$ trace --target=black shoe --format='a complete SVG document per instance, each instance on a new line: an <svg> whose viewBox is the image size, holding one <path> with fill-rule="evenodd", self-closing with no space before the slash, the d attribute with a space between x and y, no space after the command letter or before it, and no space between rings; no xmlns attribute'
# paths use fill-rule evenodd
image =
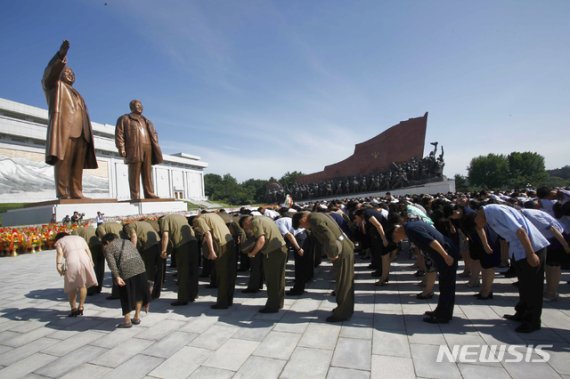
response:
<svg viewBox="0 0 570 379"><path fill-rule="evenodd" d="M536 326L526 323L522 323L522 324L518 326L515 330L516 332L521 333L530 333L541 329L540 325Z"/></svg>
<svg viewBox="0 0 570 379"><path fill-rule="evenodd" d="M479 300L486 300L493 299L493 293L491 293L493 292L489 293L489 295L485 297L480 294L480 293L476 295L476 298Z"/></svg>
<svg viewBox="0 0 570 379"><path fill-rule="evenodd" d="M256 293L260 291L258 290L252 289L248 288L241 290L242 293Z"/></svg>
<svg viewBox="0 0 570 379"><path fill-rule="evenodd" d="M171 305L174 306L183 306L188 304L188 302L178 301L174 302L172 302Z"/></svg>
<svg viewBox="0 0 570 379"><path fill-rule="evenodd" d="M213 309L228 309L229 307L229 306L218 304L214 304L210 306L212 310Z"/></svg>
<svg viewBox="0 0 570 379"><path fill-rule="evenodd" d="M332 323L339 322L347 321L347 319L341 318L334 316L330 316L326 318L326 322Z"/></svg>
<svg viewBox="0 0 570 379"><path fill-rule="evenodd" d="M70 313L69 313L67 317L75 317L79 314L78 309L74 308L72 308Z"/></svg>
<svg viewBox="0 0 570 379"><path fill-rule="evenodd" d="M305 292L306 291L300 290L292 289L288 291L287 290L286 295L291 296L299 296L304 294Z"/></svg>
<svg viewBox="0 0 570 379"><path fill-rule="evenodd" d="M502 317L508 320L520 322L522 321L522 317L518 314L510 315L511 314L506 314Z"/></svg>
<svg viewBox="0 0 570 379"><path fill-rule="evenodd" d="M368 265L368 268L375 268L373 264L372 263Z"/></svg>
<svg viewBox="0 0 570 379"><path fill-rule="evenodd" d="M431 315L429 316L425 316L423 319L423 321L428 323L435 324L449 323L450 319L448 318L443 318L439 316L435 315Z"/></svg>
<svg viewBox="0 0 570 379"><path fill-rule="evenodd" d="M275 310L264 308L263 308L258 311L260 313L278 313L279 311L280 310Z"/></svg>
<svg viewBox="0 0 570 379"><path fill-rule="evenodd" d="M519 285L519 282L517 281L515 282L513 282L512 285L516 287L520 286Z"/></svg>
<svg viewBox="0 0 570 379"><path fill-rule="evenodd" d="M426 294L421 293L416 295L416 298L422 300L432 299L434 295L431 293L426 295Z"/></svg>
<svg viewBox="0 0 570 379"><path fill-rule="evenodd" d="M331 290L330 296L336 296L336 292L333 290L332 292Z"/></svg>
<svg viewBox="0 0 570 379"><path fill-rule="evenodd" d="M424 314L426 316L435 316L436 314L436 312L434 311L425 311Z"/></svg>
<svg viewBox="0 0 570 379"><path fill-rule="evenodd" d="M417 270L413 275L416 277L423 277L425 274L426 273L422 270Z"/></svg>

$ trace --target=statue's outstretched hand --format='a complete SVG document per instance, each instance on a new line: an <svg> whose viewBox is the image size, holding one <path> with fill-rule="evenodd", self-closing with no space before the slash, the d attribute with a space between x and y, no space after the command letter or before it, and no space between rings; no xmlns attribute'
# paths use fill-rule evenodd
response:
<svg viewBox="0 0 570 379"><path fill-rule="evenodd" d="M66 56L68 49L69 51L70 44L68 40L64 40L61 45L59 51L59 55L62 59L63 58Z"/></svg>

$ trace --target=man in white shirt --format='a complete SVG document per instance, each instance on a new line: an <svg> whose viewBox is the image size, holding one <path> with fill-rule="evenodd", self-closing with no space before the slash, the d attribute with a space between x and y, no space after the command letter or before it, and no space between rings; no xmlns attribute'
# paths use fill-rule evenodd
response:
<svg viewBox="0 0 570 379"><path fill-rule="evenodd" d="M493 251L488 244L484 228L486 224L509 243L509 255L515 262L515 266L519 282L519 302L515 305L515 315L503 315L507 319L522 322L515 330L522 333L529 333L541 328L541 316L543 303L544 269L545 251L549 243L535 226L517 209L505 205L491 204L483 207L476 216L477 231L483 244L484 249L488 252Z"/></svg>

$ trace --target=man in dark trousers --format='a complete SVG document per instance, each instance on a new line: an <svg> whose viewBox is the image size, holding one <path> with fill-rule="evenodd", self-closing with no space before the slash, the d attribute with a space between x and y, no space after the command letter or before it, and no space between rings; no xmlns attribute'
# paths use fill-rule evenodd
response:
<svg viewBox="0 0 570 379"><path fill-rule="evenodd" d="M265 216L256 216L248 215L240 218L240 225L245 231L249 235L256 239L255 245L248 255L251 258L255 258L258 254L262 254L264 275L266 280L268 298L265 307L258 311L262 313L276 313L284 306L285 288L285 268L287 256L287 251L286 244L277 226L273 220Z"/></svg>
<svg viewBox="0 0 570 379"><path fill-rule="evenodd" d="M491 204L484 206L479 210L475 219L478 233L481 237L484 249L488 252L492 251L491 247L486 243L486 236L484 228L486 224L509 243L509 254L514 263L519 282L519 300L515 307L515 315L503 315L507 319L522 323L514 330L521 333L528 333L541 329L541 316L543 304L544 267L546 248L550 243L534 225L518 210L507 205Z"/></svg>
<svg viewBox="0 0 570 379"><path fill-rule="evenodd" d="M183 215L177 214L169 214L162 217L158 220L161 234L161 258L166 259L168 246L169 242L172 242L173 250L173 255L175 256L178 273L178 290L177 301L170 304L174 306L179 306L186 305L190 302L194 302L198 295L199 267L199 252L198 243L194 233L187 220Z"/></svg>
<svg viewBox="0 0 570 379"><path fill-rule="evenodd" d="M292 221L294 229L303 228L308 229L331 261L335 270L336 284L335 291L337 306L326 320L328 322L340 322L350 320L354 311L354 245L346 235L342 231L337 223L327 214L316 212L309 212L303 211L293 215Z"/></svg>
<svg viewBox="0 0 570 379"><path fill-rule="evenodd" d="M205 256L215 264L216 278L216 286L218 291L216 304L212 305L212 309L226 309L233 304L236 275L236 253L234 240L228 227L222 217L215 213L204 213L195 217L192 223L193 228L196 234L201 237Z"/></svg>
<svg viewBox="0 0 570 379"><path fill-rule="evenodd" d="M440 293L437 306L435 310L426 312L423 321L430 323L448 323L452 318L455 300L456 282L456 273L459 254L458 249L455 245L452 240L446 237L433 226L423 221L409 221L403 225L396 225L392 231L387 233L395 244L403 240L407 240L413 243L433 260L439 275L439 283Z"/></svg>

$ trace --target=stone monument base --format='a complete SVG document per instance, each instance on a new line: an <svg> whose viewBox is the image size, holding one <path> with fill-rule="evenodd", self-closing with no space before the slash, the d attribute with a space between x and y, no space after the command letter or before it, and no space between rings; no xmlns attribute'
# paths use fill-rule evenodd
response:
<svg viewBox="0 0 570 379"><path fill-rule="evenodd" d="M84 213L83 219L94 219L99 211L106 217L132 216L157 213L183 212L187 210L187 204L182 201L177 201L173 199L143 199L136 201L118 201L115 199L62 199L58 200L30 204L23 208L6 211L3 217L3 222L4 226L47 224L52 220L54 213L56 221L61 222L66 215L72 216L74 212Z"/></svg>

